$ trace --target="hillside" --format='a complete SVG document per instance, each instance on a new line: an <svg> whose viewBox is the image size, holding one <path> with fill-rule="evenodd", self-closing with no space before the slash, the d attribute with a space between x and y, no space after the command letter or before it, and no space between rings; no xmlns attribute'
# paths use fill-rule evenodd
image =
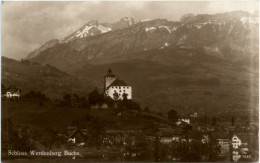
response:
<svg viewBox="0 0 260 163"><path fill-rule="evenodd" d="M117 116L117 112L114 108L104 109L97 109L77 108L69 106L65 107L59 107L55 106L53 102L44 102L44 106L40 106L37 101L32 101L28 100L12 102L12 101L5 100L2 104L2 119L9 119L12 123L17 124L21 126L25 126L29 127L33 129L37 129L41 130L50 127L62 131L69 126L88 127L92 128L91 124L94 119L97 119L102 125L106 129L132 130L140 130L147 125L151 125L153 122L163 124L170 124L166 116L165 117L150 113L140 112L136 113L130 110L119 108L122 112L122 116Z"/></svg>
<svg viewBox="0 0 260 163"><path fill-rule="evenodd" d="M103 88L103 77L110 66L114 73L129 84L133 86L133 94L135 99L141 102L143 106L149 106L153 111L166 113L171 107L181 112L197 111L201 113L216 114L245 114L252 115L257 112L258 104L258 53L259 49L258 30L259 26L258 15L240 11L230 12L211 15L207 14L192 16L194 15L185 16L179 21L174 22L163 19L157 19L148 21L136 22L130 18L126 19L120 19L126 24L115 29L111 25L92 21L70 35L63 40L49 42L28 57L31 61L55 66L63 71L73 75L80 79L85 81L92 80L98 87ZM102 33L101 25L111 29ZM71 36L73 39L68 40Z"/></svg>
<svg viewBox="0 0 260 163"><path fill-rule="evenodd" d="M82 78L90 78L98 82L99 80L99 87L103 87L103 76L109 67L113 70L114 74L128 83L133 86L133 96L136 100L140 101L143 106L148 106L152 110L166 114L168 110L173 108L181 112L189 112L196 111L200 113L215 114L244 114L246 113L251 114L257 111L258 91L258 72L252 68L248 68L244 66L211 56L206 55L199 52L195 53L191 57L189 52L183 52L179 55L177 49L162 49L160 50L148 51L136 54L139 57L130 57L126 60L119 58L116 60L101 59L88 62L71 65L69 69L64 70Z"/></svg>
<svg viewBox="0 0 260 163"><path fill-rule="evenodd" d="M18 61L4 57L2 57L2 83L7 87L14 85L21 89L23 94L29 91L41 91L46 95L52 98L60 98L66 93L76 93L87 97L87 93L93 89L93 85L89 82L85 81L81 81L74 77L63 72L52 66L48 65L43 65L27 61Z"/></svg>

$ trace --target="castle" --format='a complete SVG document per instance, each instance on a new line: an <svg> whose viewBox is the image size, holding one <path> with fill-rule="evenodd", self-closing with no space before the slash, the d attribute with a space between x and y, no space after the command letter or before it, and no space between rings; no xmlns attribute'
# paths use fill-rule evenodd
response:
<svg viewBox="0 0 260 163"><path fill-rule="evenodd" d="M124 82L123 80L120 80L113 74L111 69L109 69L107 73L108 74L104 76L104 96L106 97L110 97L115 100L123 100L124 98L131 99L132 99L132 87Z"/></svg>

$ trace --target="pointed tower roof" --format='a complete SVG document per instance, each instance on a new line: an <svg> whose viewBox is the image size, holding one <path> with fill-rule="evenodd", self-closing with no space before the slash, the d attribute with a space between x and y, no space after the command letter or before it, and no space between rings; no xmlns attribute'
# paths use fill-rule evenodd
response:
<svg viewBox="0 0 260 163"><path fill-rule="evenodd" d="M111 68L109 68L106 76L110 76L115 77L115 76L112 72Z"/></svg>

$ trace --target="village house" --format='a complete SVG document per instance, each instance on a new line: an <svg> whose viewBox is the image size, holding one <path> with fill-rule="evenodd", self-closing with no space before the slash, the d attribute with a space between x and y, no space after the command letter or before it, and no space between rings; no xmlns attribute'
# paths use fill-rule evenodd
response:
<svg viewBox="0 0 260 163"><path fill-rule="evenodd" d="M183 123L191 124L190 123L190 119L188 118L179 118L175 123L177 126Z"/></svg>
<svg viewBox="0 0 260 163"><path fill-rule="evenodd" d="M68 139L68 143L71 143L76 145L77 146L82 146L86 145L88 135L87 133L87 129L79 129L75 127L68 127L67 129Z"/></svg>
<svg viewBox="0 0 260 163"><path fill-rule="evenodd" d="M244 144L243 143L240 147L240 151L241 155L246 155L250 152L249 151L248 145Z"/></svg>
<svg viewBox="0 0 260 163"><path fill-rule="evenodd" d="M111 69L109 69L106 76L104 78L104 95L105 97L109 97L113 99L114 100L123 100L124 98L128 99L132 99L132 87L124 82L123 80L120 80L113 74Z"/></svg>
<svg viewBox="0 0 260 163"><path fill-rule="evenodd" d="M220 138L215 140L217 141L217 142L220 146L220 155L219 153L220 156L227 155L229 154L230 146L230 140L226 138Z"/></svg>
<svg viewBox="0 0 260 163"><path fill-rule="evenodd" d="M9 98L20 98L21 92L21 90L14 86L10 86L6 91L6 93L2 96Z"/></svg>
<svg viewBox="0 0 260 163"><path fill-rule="evenodd" d="M237 150L233 150L232 153L232 159L234 162L238 162L241 157L241 155L239 151Z"/></svg>
<svg viewBox="0 0 260 163"><path fill-rule="evenodd" d="M241 147L242 143L242 142L240 138L236 135L234 135L231 140L232 146L234 149L238 149L240 145Z"/></svg>
<svg viewBox="0 0 260 163"><path fill-rule="evenodd" d="M106 129L105 134L103 137L102 144L104 145L113 146L117 146L134 145L136 141L135 139L136 137L135 135L140 131L134 131L114 130L107 130Z"/></svg>
<svg viewBox="0 0 260 163"><path fill-rule="evenodd" d="M161 127L160 129L159 127L159 133L158 131L159 137L159 141L164 144L169 144L173 142L180 142L180 141L182 137L182 130L178 129L174 129L167 127L163 128L165 127Z"/></svg>
<svg viewBox="0 0 260 163"><path fill-rule="evenodd" d="M195 113L190 114L190 117L195 118L199 117L198 116L197 112L193 112Z"/></svg>
<svg viewBox="0 0 260 163"><path fill-rule="evenodd" d="M249 151L248 145L246 144L242 144L238 149L234 149L232 152L232 158L234 162L242 161L246 161L250 160L251 156L250 152Z"/></svg>
<svg viewBox="0 0 260 163"><path fill-rule="evenodd" d="M202 135L201 141L203 145L204 144L209 143L210 139L209 141L209 135Z"/></svg>

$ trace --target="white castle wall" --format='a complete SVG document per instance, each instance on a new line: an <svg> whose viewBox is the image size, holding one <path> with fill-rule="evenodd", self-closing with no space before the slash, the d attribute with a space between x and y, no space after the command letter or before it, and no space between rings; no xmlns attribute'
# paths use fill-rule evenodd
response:
<svg viewBox="0 0 260 163"><path fill-rule="evenodd" d="M132 87L130 86L112 86L107 90L106 91L106 95L112 97L110 98L114 99L114 95L115 91L119 94L119 99L121 100L123 99L123 95L125 92L128 96L127 95L127 99L132 99Z"/></svg>

